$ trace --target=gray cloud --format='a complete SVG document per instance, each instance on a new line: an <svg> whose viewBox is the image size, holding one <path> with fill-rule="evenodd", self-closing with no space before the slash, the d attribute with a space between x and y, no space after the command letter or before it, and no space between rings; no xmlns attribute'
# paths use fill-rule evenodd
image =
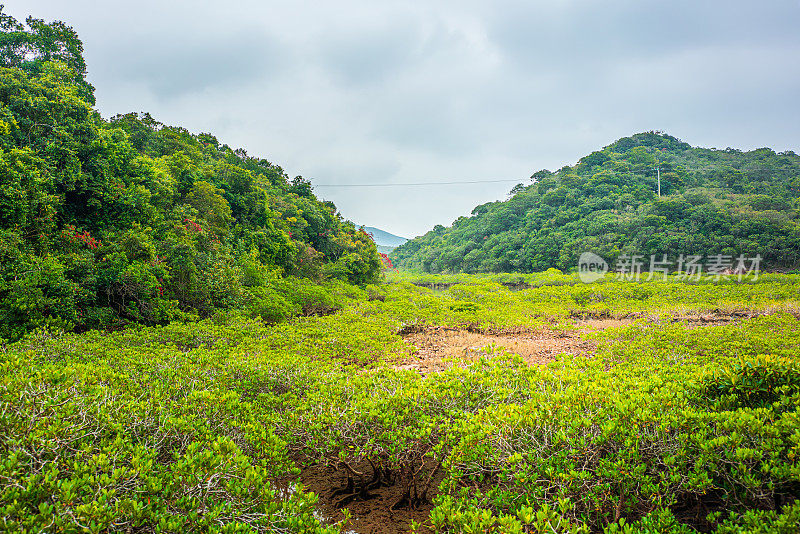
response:
<svg viewBox="0 0 800 534"><path fill-rule="evenodd" d="M394 78L414 61L419 52L420 36L416 33L419 29L413 20L404 20L392 24L384 21L376 27L367 27L358 32L349 31L344 34L337 34L320 40L311 59L318 62L331 74L335 81L345 86L354 87L362 85L374 85L387 82Z"/></svg>
<svg viewBox="0 0 800 534"><path fill-rule="evenodd" d="M241 146L317 183L375 183L526 178L540 168L556 169L620 137L644 130L662 129L693 144L719 147L795 149L800 138L800 73L796 59L800 50L800 2L784 0L768 2L594 0L474 2L438 1L415 5L397 1L375 2L348 0L309 7L292 1L234 0L223 5L209 0L143 0L137 3L40 0L6 0L8 13L65 20L81 34L101 113L105 115L145 109L161 120L197 131L211 131L230 146ZM410 237L469 213L475 205L504 197L514 183L410 188L318 188L318 194L334 201L348 218Z"/></svg>
<svg viewBox="0 0 800 534"><path fill-rule="evenodd" d="M574 66L595 69L632 60L670 55L690 49L722 45L752 45L800 43L800 36L797 31L798 3L782 1L766 3L678 0L671 2L628 0L613 2L599 2L584 0L543 4L539 2L497 11L489 24L490 37L511 57L527 66L568 68Z"/></svg>
<svg viewBox="0 0 800 534"><path fill-rule="evenodd" d="M280 70L281 59L275 45L257 34L241 33L242 34L208 36L204 35L177 38L173 35L158 35L148 40L148 46L143 47L141 42L128 41L114 43L103 50L93 69L114 76L116 83L140 83L148 87L159 99L171 99L216 88L223 88L251 81L255 74Z"/></svg>

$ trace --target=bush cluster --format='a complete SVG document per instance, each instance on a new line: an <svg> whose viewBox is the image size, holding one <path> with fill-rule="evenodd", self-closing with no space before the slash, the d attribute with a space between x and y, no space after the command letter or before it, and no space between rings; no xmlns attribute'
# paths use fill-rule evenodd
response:
<svg viewBox="0 0 800 534"><path fill-rule="evenodd" d="M445 324L484 328L549 325L559 301L579 306L570 295L580 285L545 285L514 292L490 281L464 279L446 291L433 291L403 282L361 288L344 284L328 288L338 313L310 315L270 325L231 313L195 323L138 328L112 333L61 334L42 328L0 352L0 528L11 531L120 532L337 532L347 527L314 515L319 497L290 482L301 468L312 464L334 466L365 487L373 481L401 486L406 506L433 503L426 525L437 532L793 532L800 514L796 498L800 489L800 420L796 357L800 334L796 316L773 311L796 309L799 291L795 276L775 276L750 285L719 284L717 297L754 315L725 325L690 328L663 313L665 306L701 287L676 282L643 284L647 299L632 291L612 300L611 314L662 311L632 324L592 334L598 349L593 358L562 355L548 365L532 367L501 348L488 346L480 358L425 376L391 366L397 357L413 357L413 351L397 334L412 325ZM521 316L524 306L541 310L543 317ZM755 291L772 299L753 300Z"/></svg>

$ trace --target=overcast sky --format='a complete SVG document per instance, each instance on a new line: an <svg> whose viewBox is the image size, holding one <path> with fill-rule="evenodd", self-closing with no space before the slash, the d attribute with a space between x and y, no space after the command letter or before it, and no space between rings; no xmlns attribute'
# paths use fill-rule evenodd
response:
<svg viewBox="0 0 800 534"><path fill-rule="evenodd" d="M5 0L6 12L20 19L29 14L51 21L59 18L75 28L84 42L90 81L95 85L98 107L105 117L130 111L148 111L162 122L216 135L220 141L280 165L292 176L300 174L319 185L509 179L524 183L539 168L557 169L621 137L645 130L663 130L693 145L749 149L768 146L780 151L800 149L800 1L615 0L494 2L404 2L340 0L316 5L299 1L241 0L136 0ZM315 188L318 196L334 201L346 218L411 238L469 213L475 205L505 197L514 182L451 186L351 188Z"/></svg>

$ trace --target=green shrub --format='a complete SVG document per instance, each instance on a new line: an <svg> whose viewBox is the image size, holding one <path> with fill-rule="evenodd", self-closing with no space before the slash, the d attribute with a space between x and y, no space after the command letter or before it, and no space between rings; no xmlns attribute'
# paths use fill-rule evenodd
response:
<svg viewBox="0 0 800 534"><path fill-rule="evenodd" d="M270 285L250 288L250 298L247 308L251 317L259 317L268 323L272 323L284 320L295 314L299 313L299 307L287 297L284 293L280 292Z"/></svg>
<svg viewBox="0 0 800 534"><path fill-rule="evenodd" d="M701 395L712 401L718 401L718 406L723 409L752 408L761 408L770 406L782 397L787 397L800 393L800 367L796 361L769 355L765 355L752 359L742 359L715 370L701 381Z"/></svg>

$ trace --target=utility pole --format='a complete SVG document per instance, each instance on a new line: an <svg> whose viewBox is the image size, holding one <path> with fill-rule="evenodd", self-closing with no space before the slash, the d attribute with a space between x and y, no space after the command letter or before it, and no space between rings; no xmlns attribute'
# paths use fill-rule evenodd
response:
<svg viewBox="0 0 800 534"><path fill-rule="evenodd" d="M657 174L658 192L658 197L662 196L661 195L660 180L660 166L657 166L655 170L657 170Z"/></svg>

